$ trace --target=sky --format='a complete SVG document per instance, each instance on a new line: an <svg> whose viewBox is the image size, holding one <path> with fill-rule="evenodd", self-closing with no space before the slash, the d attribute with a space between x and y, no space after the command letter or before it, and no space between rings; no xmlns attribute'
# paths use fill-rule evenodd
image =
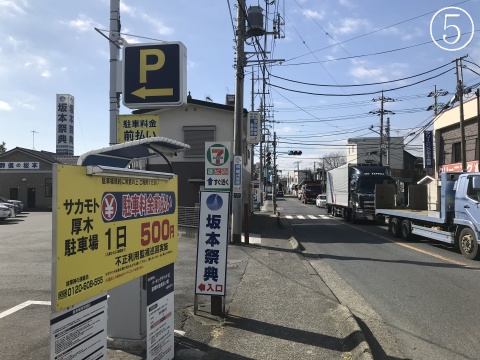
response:
<svg viewBox="0 0 480 360"><path fill-rule="evenodd" d="M378 137L382 90L387 101L383 104L391 123L391 136L406 136L406 150L418 155L421 148L422 130L432 128L433 111L426 111L435 99L427 95L436 89L448 91L449 95L437 97L438 102L447 103L454 95L456 84L455 60L467 55L462 61L463 83L474 88L470 98L480 82L480 0L414 0L396 1L364 0L275 0L267 2L246 0L247 7L260 6L264 9L266 30L273 33L274 19L280 19L280 36L248 37L245 47L250 60L245 70L244 108L251 110L252 75L254 79L253 109L257 110L261 103L262 82L254 52L266 51L267 67L267 126L271 134L276 133L278 169L288 170L318 167L323 157L332 152L345 151L348 137ZM7 150L18 147L55 152L56 94L69 94L75 97L75 156L109 145L109 43L95 28L108 37L110 0L0 0L0 142L5 142ZM216 103L225 104L225 95L235 93L235 46L236 0L231 0L125 0L121 0L121 35L129 44L179 40L187 47L187 89L195 99L204 100L208 97ZM302 156L288 156L288 150L302 150ZM122 106L119 114L128 114L132 111Z"/></svg>

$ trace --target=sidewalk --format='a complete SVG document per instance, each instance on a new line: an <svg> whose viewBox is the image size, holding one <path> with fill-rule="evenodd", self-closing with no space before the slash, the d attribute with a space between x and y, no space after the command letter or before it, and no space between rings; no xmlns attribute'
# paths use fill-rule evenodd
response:
<svg viewBox="0 0 480 360"><path fill-rule="evenodd" d="M196 240L180 239L179 264L175 268L175 329L185 332L175 338L175 360L256 359L372 359L369 348L359 327L348 309L339 303L309 263L296 248L300 246L287 222L273 213L272 202L268 199L260 211L250 217L250 244L230 244L228 253L226 316L222 318L210 315L210 297L200 297L200 311L193 315L193 284L189 298L187 290L177 302L177 289L195 281L178 275L177 270L188 264L181 259L192 257L186 253L196 254ZM142 359L145 353L136 355L109 349L108 359Z"/></svg>

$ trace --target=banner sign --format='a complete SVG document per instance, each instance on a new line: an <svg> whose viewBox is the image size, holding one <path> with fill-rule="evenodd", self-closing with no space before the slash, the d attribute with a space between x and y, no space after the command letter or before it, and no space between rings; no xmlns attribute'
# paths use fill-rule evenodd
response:
<svg viewBox="0 0 480 360"><path fill-rule="evenodd" d="M82 166L55 165L53 173L54 196L53 200L52 293L52 307L58 311L176 261L178 250L177 176L169 180L86 175L86 168Z"/></svg>
<svg viewBox="0 0 480 360"><path fill-rule="evenodd" d="M56 153L60 155L74 156L74 97L68 94L56 94Z"/></svg>
<svg viewBox="0 0 480 360"><path fill-rule="evenodd" d="M224 296L226 293L226 279L227 257L228 233L229 226L230 192L218 192L202 191L200 194L200 210L198 230L197 262L195 292L199 295L213 295Z"/></svg>
<svg viewBox="0 0 480 360"><path fill-rule="evenodd" d="M433 168L434 166L433 145L433 131L424 131L424 137L423 156L424 168Z"/></svg>
<svg viewBox="0 0 480 360"><path fill-rule="evenodd" d="M0 162L0 170L40 170L40 163L38 162Z"/></svg>
<svg viewBox="0 0 480 360"><path fill-rule="evenodd" d="M247 142L254 145L258 144L260 141L262 132L261 131L261 113L259 112L249 112L248 115L248 127Z"/></svg>

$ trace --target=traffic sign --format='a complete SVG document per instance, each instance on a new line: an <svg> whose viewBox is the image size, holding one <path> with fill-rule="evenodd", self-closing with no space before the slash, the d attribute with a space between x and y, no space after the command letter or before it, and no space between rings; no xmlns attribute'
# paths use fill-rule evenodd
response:
<svg viewBox="0 0 480 360"><path fill-rule="evenodd" d="M125 45L123 53L123 102L126 107L131 108L149 108L163 106L179 106L186 103L186 47L180 42L165 42L163 43L139 44Z"/></svg>

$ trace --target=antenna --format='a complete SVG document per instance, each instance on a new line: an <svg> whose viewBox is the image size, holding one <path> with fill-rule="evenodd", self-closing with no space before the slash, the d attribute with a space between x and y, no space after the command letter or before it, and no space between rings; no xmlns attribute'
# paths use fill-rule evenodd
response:
<svg viewBox="0 0 480 360"><path fill-rule="evenodd" d="M33 150L35 150L34 142L35 134L35 133L39 133L38 132L34 130L30 131L32 132L33 138Z"/></svg>

